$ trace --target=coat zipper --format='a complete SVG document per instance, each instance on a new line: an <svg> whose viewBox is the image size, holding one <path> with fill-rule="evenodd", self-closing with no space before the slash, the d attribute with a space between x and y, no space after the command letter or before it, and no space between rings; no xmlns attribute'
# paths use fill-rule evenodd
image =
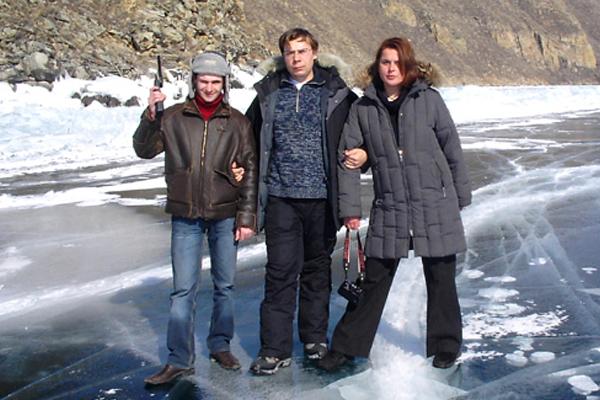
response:
<svg viewBox="0 0 600 400"><path fill-rule="evenodd" d="M201 167L205 167L204 166L205 157L206 145L208 130L208 121L204 121L204 128L202 145L201 158Z"/></svg>
<svg viewBox="0 0 600 400"><path fill-rule="evenodd" d="M404 162L404 156L403 151L404 143L403 142L401 147L399 143L399 148L398 153L400 162L402 166L402 177L406 195L407 204L408 224L409 234L412 239L414 235L412 224L411 202L409 189L406 177L406 174ZM398 124L399 130L401 129L403 117L403 112L399 112L399 119ZM402 137L404 140L404 135Z"/></svg>
<svg viewBox="0 0 600 400"><path fill-rule="evenodd" d="M207 182L205 178L205 172L204 168L205 162L206 147L208 131L208 119L204 123L204 127L202 145L201 151L200 168L199 174L200 174L201 187L206 190L206 184ZM199 207L201 215L204 215L204 201L200 201Z"/></svg>

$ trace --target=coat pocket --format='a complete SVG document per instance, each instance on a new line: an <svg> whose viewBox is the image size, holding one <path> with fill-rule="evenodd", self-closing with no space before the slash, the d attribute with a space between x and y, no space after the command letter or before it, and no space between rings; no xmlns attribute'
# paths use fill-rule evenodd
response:
<svg viewBox="0 0 600 400"><path fill-rule="evenodd" d="M172 172L165 174L165 178L167 186L167 197L169 201L187 204L192 204L192 177L190 169L176 169Z"/></svg>
<svg viewBox="0 0 600 400"><path fill-rule="evenodd" d="M445 161L445 159L440 161L439 157L434 157L434 161L435 167L434 175L438 183L437 188L444 199L447 197L447 191L453 186L451 173L449 167Z"/></svg>
<svg viewBox="0 0 600 400"><path fill-rule="evenodd" d="M232 175L217 169L213 171L220 177L225 179L231 185L235 187L240 187L243 180L239 182L238 183Z"/></svg>
<svg viewBox="0 0 600 400"><path fill-rule="evenodd" d="M220 170L214 169L215 174L212 187L211 199L211 206L216 207L232 206L237 203L239 196L239 190L241 182L239 184L233 177L233 176Z"/></svg>

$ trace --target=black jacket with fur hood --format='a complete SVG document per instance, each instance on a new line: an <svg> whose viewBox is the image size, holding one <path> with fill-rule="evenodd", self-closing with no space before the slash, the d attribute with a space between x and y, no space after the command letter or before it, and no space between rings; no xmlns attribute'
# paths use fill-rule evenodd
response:
<svg viewBox="0 0 600 400"><path fill-rule="evenodd" d="M326 162L328 197L333 219L337 230L342 225L338 218L337 199L337 158L336 154L341 133L351 105L357 97L348 87L340 75L340 71L347 71L348 67L337 57L327 54L319 54L314 66L315 79L324 79L324 87L322 101L322 107L323 125L326 131L323 137L324 158ZM257 71L267 73L265 77L254 85L258 94L245 114L252 122L259 158L258 191L258 225L261 230L264 225L264 213L268 196L266 181L273 140L273 127L275 104L277 100L277 93L282 79L288 75L283 58L279 56L267 60L260 64Z"/></svg>

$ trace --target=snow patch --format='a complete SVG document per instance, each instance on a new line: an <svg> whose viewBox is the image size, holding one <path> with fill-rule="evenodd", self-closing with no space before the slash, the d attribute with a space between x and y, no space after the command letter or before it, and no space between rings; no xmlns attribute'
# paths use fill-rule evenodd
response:
<svg viewBox="0 0 600 400"><path fill-rule="evenodd" d="M513 289L493 288L486 288L484 289L479 289L478 294L482 297L484 297L493 301L504 301L509 298L514 297L519 295L518 291Z"/></svg>
<svg viewBox="0 0 600 400"><path fill-rule="evenodd" d="M532 338L524 337L517 337L512 340L512 343L518 347L522 352L528 351L532 351L534 349L532 345L533 345L534 340Z"/></svg>
<svg viewBox="0 0 600 400"><path fill-rule="evenodd" d="M473 279L471 280L477 279L484 275L484 274L482 271L478 270L466 270L461 273L461 275L463 275L468 279Z"/></svg>
<svg viewBox="0 0 600 400"><path fill-rule="evenodd" d="M576 375L568 378L567 382L572 386L572 389L575 393L583 395L588 395L600 389L598 385L587 375Z"/></svg>
<svg viewBox="0 0 600 400"><path fill-rule="evenodd" d="M481 312L469 314L464 317L464 322L463 335L465 339L479 339L487 337L497 338L517 335L520 336L548 336L568 318L562 311L552 311L545 313L533 313L525 316L506 318L502 316L492 316L485 312Z"/></svg>
<svg viewBox="0 0 600 400"><path fill-rule="evenodd" d="M517 367L521 367L525 366L528 362L528 361L527 357L525 357L523 352L521 351L516 351L510 354L506 354L505 356L507 363L513 366Z"/></svg>
<svg viewBox="0 0 600 400"><path fill-rule="evenodd" d="M547 264L549 260L547 258L543 257L537 257L533 258L528 261L528 265L533 266L541 266Z"/></svg>
<svg viewBox="0 0 600 400"><path fill-rule="evenodd" d="M484 281L488 282L497 283L508 283L515 282L517 278L510 276L499 276L495 277L488 277L484 278Z"/></svg>
<svg viewBox="0 0 600 400"><path fill-rule="evenodd" d="M535 352L530 355L530 359L533 363L537 363L537 364L551 361L555 359L555 354L552 352Z"/></svg>

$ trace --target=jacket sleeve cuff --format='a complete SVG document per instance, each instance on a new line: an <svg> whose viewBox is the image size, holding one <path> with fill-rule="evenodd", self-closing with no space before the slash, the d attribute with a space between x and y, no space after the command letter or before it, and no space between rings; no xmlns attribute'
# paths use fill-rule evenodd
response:
<svg viewBox="0 0 600 400"><path fill-rule="evenodd" d="M256 219L256 215L254 214L242 212L238 212L236 216L236 227L246 227L251 229L257 232Z"/></svg>

